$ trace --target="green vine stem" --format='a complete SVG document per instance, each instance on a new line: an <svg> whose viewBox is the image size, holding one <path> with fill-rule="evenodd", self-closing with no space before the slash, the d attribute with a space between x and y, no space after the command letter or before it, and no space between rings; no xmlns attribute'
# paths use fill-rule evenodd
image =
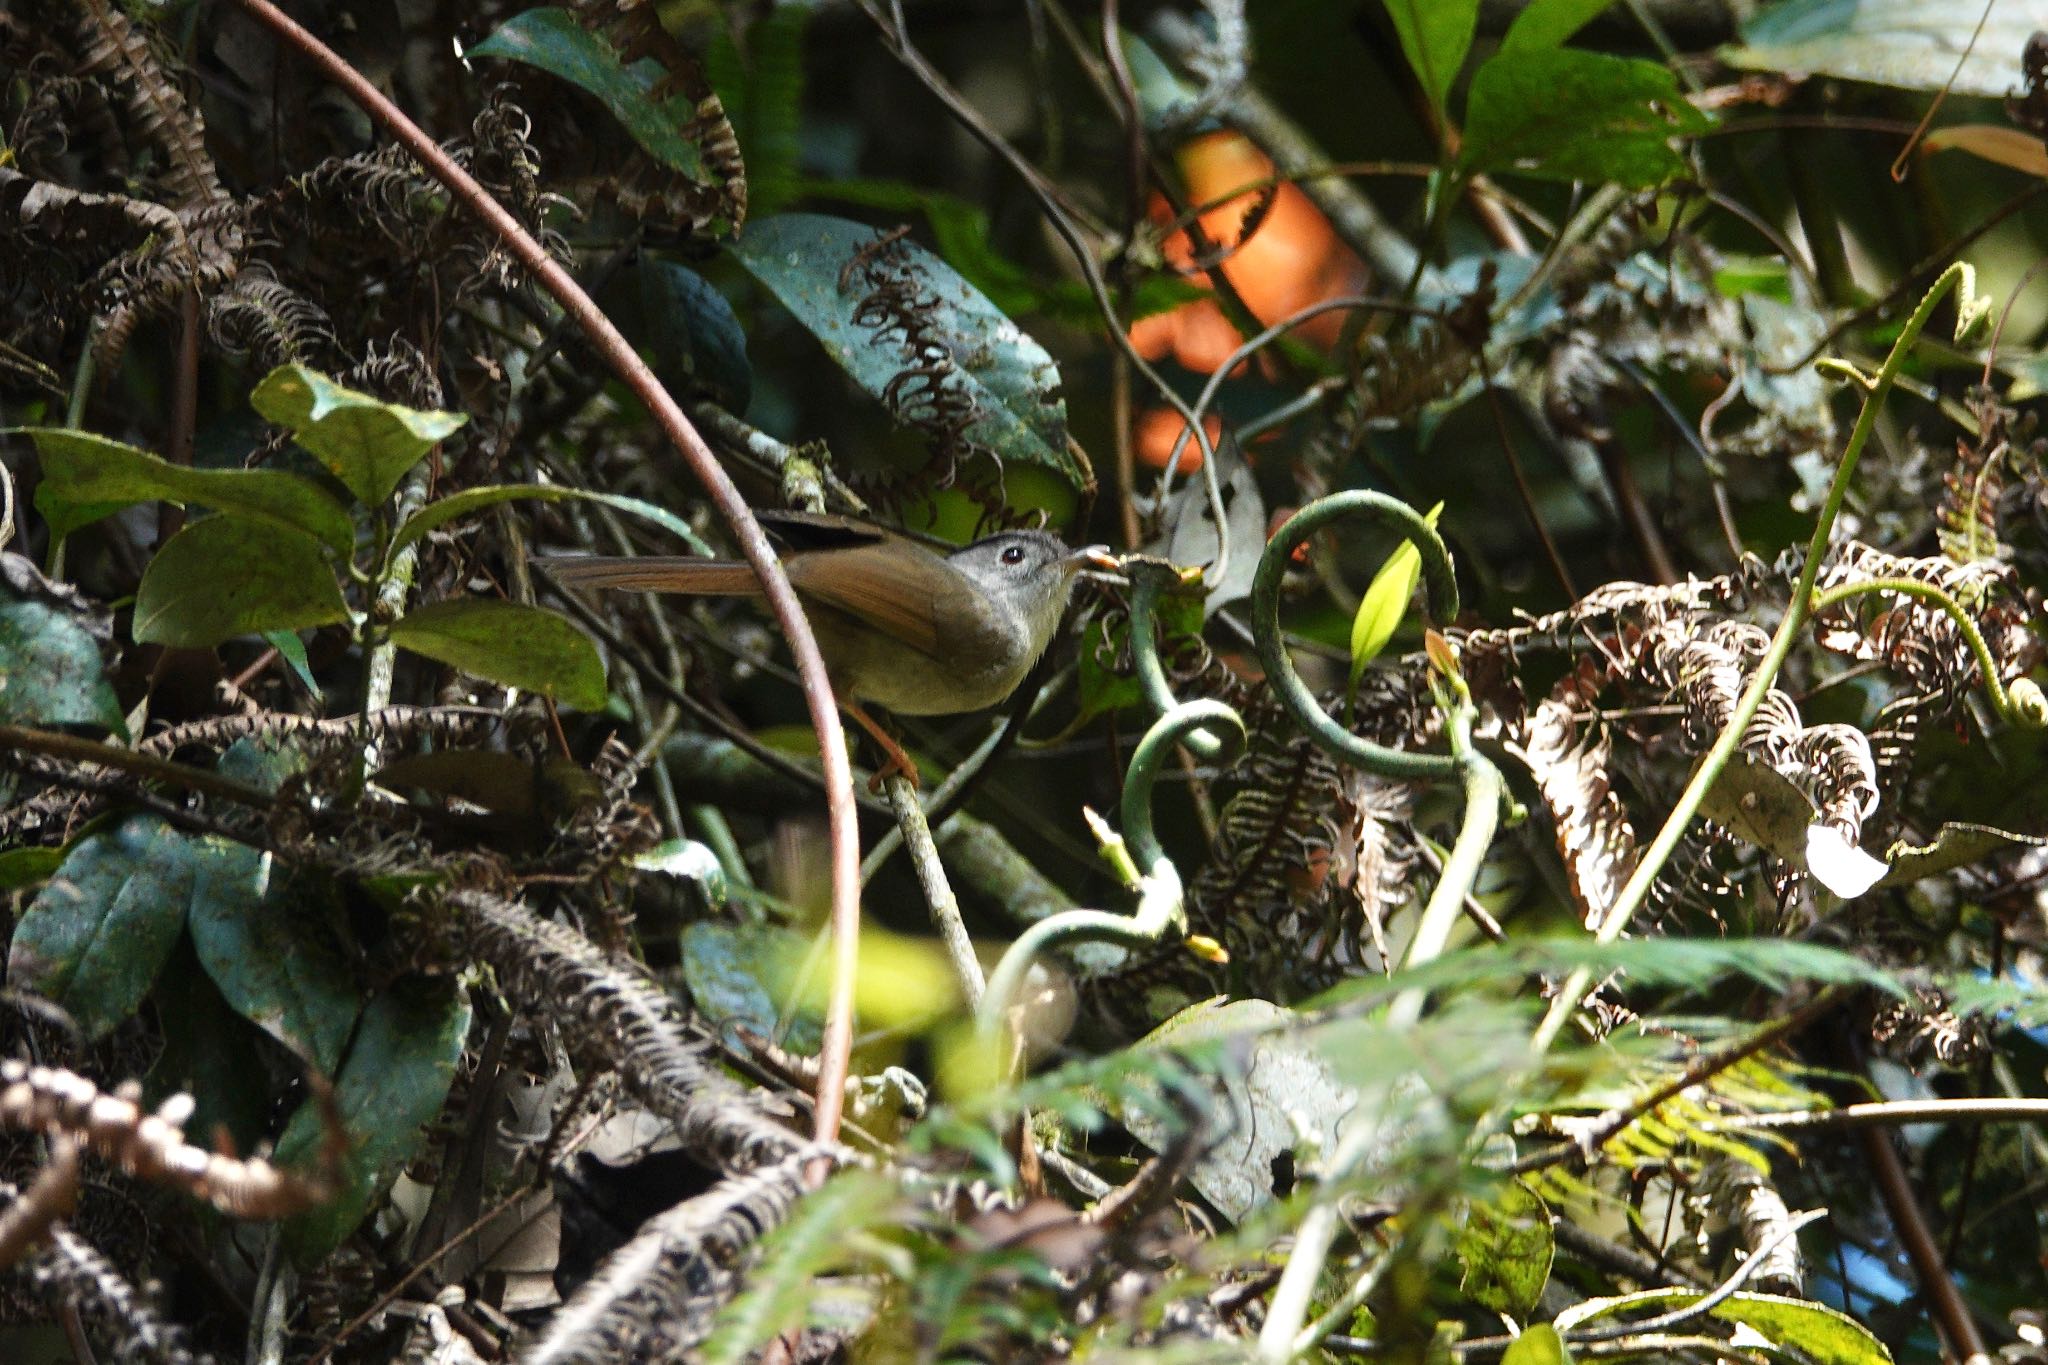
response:
<svg viewBox="0 0 2048 1365"><path fill-rule="evenodd" d="M1122 565L1131 582L1129 637L1136 679L1156 716L1165 717L1177 704L1161 660L1155 626L1157 604L1163 592L1182 583L1181 570L1168 562L1156 558L1132 556L1125 559ZM1230 763L1243 751L1245 736L1240 719L1234 729L1190 731L1183 742L1186 748L1204 763Z"/></svg>
<svg viewBox="0 0 2048 1365"><path fill-rule="evenodd" d="M1838 362L1825 368L1849 374L1867 390L1863 406L1849 437L1808 546L1804 564L1785 613L1757 669L1727 722L1619 895L1595 927L1595 941L1606 944L1619 938L1688 828L1706 794L1730 760L1785 663L1811 612L1816 581L1837 519L1884 401L1904 362L1941 299L1954 287L1958 298L1955 338L1961 342L1989 310L1988 301L1976 297L1974 269L1960 260L1944 271L1907 319L1877 375L1869 378ZM1561 1031L1591 980L1590 970L1579 969L1570 976L1532 1039L1532 1050L1540 1056Z"/></svg>
<svg viewBox="0 0 2048 1365"><path fill-rule="evenodd" d="M1448 755L1408 753L1375 744L1349 732L1330 718L1292 666L1278 620L1280 587L1294 550L1329 522L1356 513L1371 515L1402 533L1419 551L1430 617L1437 624L1449 624L1460 610L1454 572L1442 540L1420 514L1393 497L1367 490L1350 490L1316 500L1290 518L1267 545L1258 565L1252 593L1253 629L1259 655L1274 693L1292 718L1317 745L1341 761L1385 777L1407 780L1450 778L1462 772L1458 759Z"/></svg>
<svg viewBox="0 0 2048 1365"><path fill-rule="evenodd" d="M1186 928L1184 888L1176 868L1158 843L1152 818L1152 792L1171 750L1198 729L1224 734L1233 728L1241 745L1245 726L1235 710L1219 700L1197 700L1178 705L1157 721L1135 747L1127 773L1120 811L1131 862L1127 872L1136 872L1139 904L1130 916L1089 909L1063 910L1031 926L1009 946L990 976L976 1018L983 1033L993 1033L1038 956L1058 944L1083 941L1109 941L1135 946L1154 944ZM1105 848L1115 857L1113 842Z"/></svg>
<svg viewBox="0 0 2048 1365"><path fill-rule="evenodd" d="M2008 723L2027 729L2040 729L2048 725L2048 701L2038 685L2023 677L2008 690L1977 624L1952 595L1936 585L1909 578L1885 577L1841 585L1814 595L1808 613L1815 616L1853 597L1884 592L1921 599L1939 607L1955 624L1972 653L1984 679L1987 694L1997 714Z"/></svg>

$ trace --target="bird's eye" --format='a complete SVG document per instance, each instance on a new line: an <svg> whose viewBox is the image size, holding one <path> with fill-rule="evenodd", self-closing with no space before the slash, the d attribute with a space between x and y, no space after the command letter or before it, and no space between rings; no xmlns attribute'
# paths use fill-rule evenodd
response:
<svg viewBox="0 0 2048 1365"><path fill-rule="evenodd" d="M999 558L1003 564L1012 566L1023 563L1027 556L1024 547L1017 545L1012 545L1003 549Z"/></svg>

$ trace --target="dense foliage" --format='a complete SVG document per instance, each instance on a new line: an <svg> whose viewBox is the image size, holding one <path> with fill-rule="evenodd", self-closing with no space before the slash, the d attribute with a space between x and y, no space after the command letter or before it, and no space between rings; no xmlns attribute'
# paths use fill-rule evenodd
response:
<svg viewBox="0 0 2048 1365"><path fill-rule="evenodd" d="M0 17L0 877L12 915L0 1025L0 1358L177 1361L1103 1360L2040 1359L2048 1323L2042 915L2048 475L2036 426L2047 356L2048 0L1370 0L1300 5L569 0L560 8L418 0L230 3L13 0ZM936 678L944 649L817 571L788 597L759 528L893 545L821 514L881 523L944 546L1023 526L1110 544L1042 661L998 713L897 718L920 774L851 778L800 599L844 688L847 621L879 623ZM755 565L706 598L585 591L564 564L587 556L706 555Z"/></svg>

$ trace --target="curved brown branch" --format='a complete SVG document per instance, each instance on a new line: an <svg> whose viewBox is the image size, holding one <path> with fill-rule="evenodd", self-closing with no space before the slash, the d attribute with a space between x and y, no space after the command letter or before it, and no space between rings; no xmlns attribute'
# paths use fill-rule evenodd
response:
<svg viewBox="0 0 2048 1365"><path fill-rule="evenodd" d="M507 249L560 304L604 360L639 399L707 491L762 585L767 603L788 640L818 739L827 792L833 884L833 976L825 1023L815 1117L815 1136L829 1143L838 1133L851 1041L859 909L858 845L849 761L829 681L810 626L777 557L752 512L699 433L646 364L577 282L486 190L364 76L268 0L238 0L243 8L313 63L498 235Z"/></svg>

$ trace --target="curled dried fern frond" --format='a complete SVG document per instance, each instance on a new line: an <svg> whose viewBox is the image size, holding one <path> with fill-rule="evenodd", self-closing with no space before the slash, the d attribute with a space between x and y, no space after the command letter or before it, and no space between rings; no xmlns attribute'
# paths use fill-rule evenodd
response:
<svg viewBox="0 0 2048 1365"><path fill-rule="evenodd" d="M796 1135L764 1114L753 1097L744 1095L722 1074L673 1001L635 965L610 962L586 939L564 926L540 918L517 903L475 890L451 893L448 903L463 916L475 955L492 967L509 996L539 1010L561 1030L565 1042L580 1056L617 1072L648 1108L671 1122L686 1149L709 1165L730 1171L770 1166L808 1148Z"/></svg>
<svg viewBox="0 0 2048 1365"><path fill-rule="evenodd" d="M550 1320L544 1333L520 1356L524 1365L602 1365L621 1360L678 1359L711 1333L716 1309L736 1292L740 1275L762 1237L782 1223L805 1190L805 1153L727 1179L709 1191L650 1218Z"/></svg>

